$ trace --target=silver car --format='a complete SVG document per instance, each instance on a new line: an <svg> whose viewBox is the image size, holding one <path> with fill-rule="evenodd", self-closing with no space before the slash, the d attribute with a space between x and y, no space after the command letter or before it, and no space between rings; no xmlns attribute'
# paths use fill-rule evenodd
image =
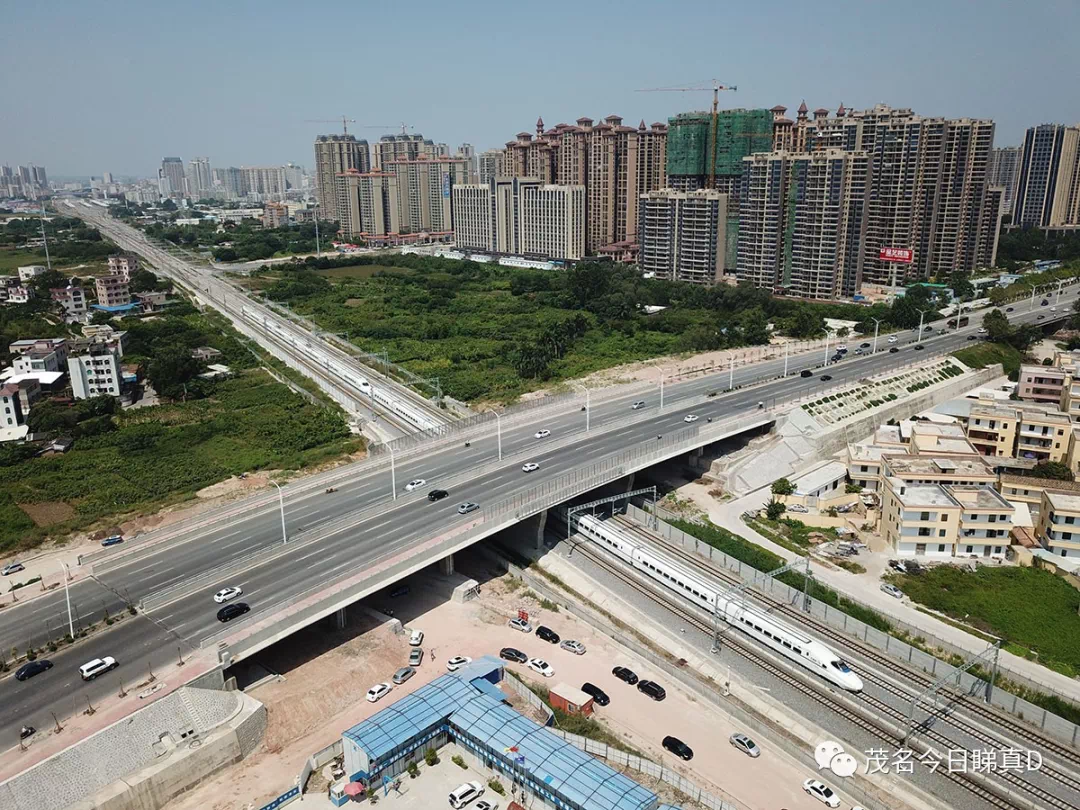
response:
<svg viewBox="0 0 1080 810"><path fill-rule="evenodd" d="M479 504L472 502L466 502L459 505L457 509L459 515L463 515L468 514L479 509Z"/></svg>
<svg viewBox="0 0 1080 810"><path fill-rule="evenodd" d="M411 678L415 674L415 670L410 665L397 670L392 677L393 684L402 684Z"/></svg>
<svg viewBox="0 0 1080 810"><path fill-rule="evenodd" d="M409 659L409 666L414 668L420 666L423 660L424 652L422 648L417 647L410 650Z"/></svg>
<svg viewBox="0 0 1080 810"><path fill-rule="evenodd" d="M752 739L745 734L739 733L735 733L730 736L729 741L735 748L754 758L759 757L761 753L760 749Z"/></svg>
<svg viewBox="0 0 1080 810"><path fill-rule="evenodd" d="M586 647L581 642L574 640L565 640L560 643L560 648L571 652L577 655L583 655L586 651Z"/></svg>
<svg viewBox="0 0 1080 810"><path fill-rule="evenodd" d="M903 599L904 593L896 586L890 583L884 583L880 587L881 591L897 599Z"/></svg>

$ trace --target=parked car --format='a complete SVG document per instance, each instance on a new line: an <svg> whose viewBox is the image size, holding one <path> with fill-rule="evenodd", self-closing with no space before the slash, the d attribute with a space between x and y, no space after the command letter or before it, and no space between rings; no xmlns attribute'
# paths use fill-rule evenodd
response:
<svg viewBox="0 0 1080 810"><path fill-rule="evenodd" d="M224 623L230 621L243 615L250 611L250 607L247 603L241 602L225 605L217 612L216 616L219 621Z"/></svg>
<svg viewBox="0 0 1080 810"><path fill-rule="evenodd" d="M540 464L533 462L526 463L522 465L522 472L528 473L536 471L540 468Z"/></svg>
<svg viewBox="0 0 1080 810"><path fill-rule="evenodd" d="M15 679L19 681L24 681L53 667L52 662L46 659L39 659L25 664L16 671L15 675Z"/></svg>
<svg viewBox="0 0 1080 810"><path fill-rule="evenodd" d="M459 810L478 798L483 795L485 788L479 781L472 781L461 785L449 794L449 805L455 810Z"/></svg>
<svg viewBox="0 0 1080 810"><path fill-rule="evenodd" d="M581 642L574 640L565 640L560 643L560 648L578 655L583 655L586 651L586 647Z"/></svg>
<svg viewBox="0 0 1080 810"><path fill-rule="evenodd" d="M787 506L787 511L801 513L808 513L808 508L801 504L791 504Z"/></svg>
<svg viewBox="0 0 1080 810"><path fill-rule="evenodd" d="M216 603L222 604L243 594L242 587L236 586L229 586L218 591L213 598Z"/></svg>
<svg viewBox="0 0 1080 810"><path fill-rule="evenodd" d="M539 626L536 630L536 636L542 640L546 641L553 644L557 644L561 641L559 635L545 626Z"/></svg>
<svg viewBox="0 0 1080 810"><path fill-rule="evenodd" d="M445 498L449 495L449 491L442 489L435 489L428 493L428 501L435 502Z"/></svg>
<svg viewBox="0 0 1080 810"><path fill-rule="evenodd" d="M118 666L116 659L110 656L94 659L79 667L80 675L84 681L94 680L98 676L114 669Z"/></svg>
<svg viewBox="0 0 1080 810"><path fill-rule="evenodd" d="M551 435L551 431L547 429L541 429L534 434L535 439L541 439L549 437Z"/></svg>
<svg viewBox="0 0 1080 810"><path fill-rule="evenodd" d="M532 627L529 622L516 616L508 621L508 626L514 629L527 634L532 632Z"/></svg>
<svg viewBox="0 0 1080 810"><path fill-rule="evenodd" d="M694 414L689 414L685 416L683 421L687 423L691 423L695 422L699 420L698 416Z"/></svg>
<svg viewBox="0 0 1080 810"><path fill-rule="evenodd" d="M478 503L471 502L466 502L459 505L457 510L459 515L464 515L476 511L480 508Z"/></svg>
<svg viewBox="0 0 1080 810"><path fill-rule="evenodd" d="M840 804L840 799L830 788L820 781L813 779L807 779L803 784L803 788L806 793L825 804L831 808L837 808Z"/></svg>
<svg viewBox="0 0 1080 810"><path fill-rule="evenodd" d="M978 335L970 335L965 339L968 341L974 341L978 339Z"/></svg>
<svg viewBox="0 0 1080 810"><path fill-rule="evenodd" d="M410 667L417 667L421 665L424 655L424 649L416 647L410 650L408 663Z"/></svg>
<svg viewBox="0 0 1080 810"><path fill-rule="evenodd" d="M632 410L636 410L644 408L646 404L644 400L639 400L634 402L631 406Z"/></svg>
<svg viewBox="0 0 1080 810"><path fill-rule="evenodd" d="M555 673L554 668L548 663L542 659L536 658L530 658L527 662L526 666L535 672L545 677L553 677Z"/></svg>
<svg viewBox="0 0 1080 810"><path fill-rule="evenodd" d="M592 697L597 705L606 706L610 704L610 698L603 690L591 683L587 682L582 685L581 690Z"/></svg>
<svg viewBox="0 0 1080 810"><path fill-rule="evenodd" d="M409 643L410 646L416 647L422 645L424 638L423 630L415 629L411 633Z"/></svg>
<svg viewBox="0 0 1080 810"><path fill-rule="evenodd" d="M736 749L741 751L753 758L759 757L761 753L760 749L750 737L742 733L734 733L729 737L729 741Z"/></svg>
<svg viewBox="0 0 1080 810"><path fill-rule="evenodd" d="M506 660L518 663L524 663L528 661L528 656L519 650L507 647L500 650L499 656L505 660Z"/></svg>
<svg viewBox="0 0 1080 810"><path fill-rule="evenodd" d="M1040 315L1037 316L1037 320L1042 320L1046 317L1045 316L1040 314Z"/></svg>
<svg viewBox="0 0 1080 810"><path fill-rule="evenodd" d="M895 598L900 599L904 598L904 593L896 586L890 583L883 583L880 587L881 591Z"/></svg>
<svg viewBox="0 0 1080 810"><path fill-rule="evenodd" d="M404 488L405 492L411 492L423 486L427 483L425 479L414 479L406 484Z"/></svg>
<svg viewBox="0 0 1080 810"><path fill-rule="evenodd" d="M406 666L397 670L392 677L393 683L399 685L404 683L416 673L412 666Z"/></svg>
<svg viewBox="0 0 1080 810"><path fill-rule="evenodd" d="M3 568L0 572L3 576L8 576L14 573L20 572L25 570L25 566L18 562L13 562L3 567Z"/></svg>
<svg viewBox="0 0 1080 810"><path fill-rule="evenodd" d="M658 684L649 680L642 680L637 683L637 689L641 692L651 697L656 701L663 701L666 697L666 690Z"/></svg>
<svg viewBox="0 0 1080 810"><path fill-rule="evenodd" d="M450 672L454 672L473 661L469 656L452 656L447 662L447 670Z"/></svg>
<svg viewBox="0 0 1080 810"><path fill-rule="evenodd" d="M808 378L813 376L813 371L809 369L805 369L801 371L800 376L804 378Z"/></svg>
<svg viewBox="0 0 1080 810"><path fill-rule="evenodd" d="M669 735L663 738L662 744L665 749L679 757L685 761L691 760L694 756L693 751L690 747L678 738Z"/></svg>
<svg viewBox="0 0 1080 810"><path fill-rule="evenodd" d="M630 685L634 685L638 683L639 679L636 673L625 667L618 666L612 669L612 675Z"/></svg>
<svg viewBox="0 0 1080 810"><path fill-rule="evenodd" d="M484 799L479 799L473 807L473 810L499 810L498 804Z"/></svg>
<svg viewBox="0 0 1080 810"><path fill-rule="evenodd" d="M119 535L114 535L106 538L100 542L103 547L108 547L113 546L119 544L123 542L123 537Z"/></svg>
<svg viewBox="0 0 1080 810"><path fill-rule="evenodd" d="M977 331L978 334L985 334L987 333L987 329L982 327L980 327Z"/></svg>

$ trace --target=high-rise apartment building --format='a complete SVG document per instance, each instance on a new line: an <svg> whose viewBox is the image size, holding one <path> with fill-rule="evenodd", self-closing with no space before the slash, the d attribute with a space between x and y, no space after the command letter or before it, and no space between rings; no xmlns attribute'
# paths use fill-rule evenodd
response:
<svg viewBox="0 0 1080 810"><path fill-rule="evenodd" d="M700 190L687 192L665 189L646 193L639 198L639 220L638 235L640 246L638 265L643 272L655 274L659 278L708 285L721 281L726 269L727 248L726 244L728 195L714 190Z"/></svg>
<svg viewBox="0 0 1080 810"><path fill-rule="evenodd" d="M816 153L759 153L743 159L747 166L740 208L737 268L738 280L805 298L828 299L853 295L861 285L870 179L868 158L865 153L832 150Z"/></svg>
<svg viewBox="0 0 1080 810"><path fill-rule="evenodd" d="M466 161L468 173L468 183L478 183L478 169L477 154L472 144L468 143L464 143L459 146L455 156Z"/></svg>
<svg viewBox="0 0 1080 810"><path fill-rule="evenodd" d="M271 166L269 167L240 167L241 186L244 190L244 194L255 194L265 198L276 199L283 199L287 188L285 166Z"/></svg>
<svg viewBox="0 0 1080 810"><path fill-rule="evenodd" d="M504 177L490 180L488 184L470 184L455 186L453 193L455 225L455 245L464 249L560 260L577 260L585 255L585 187L580 185L573 186L547 184L536 178Z"/></svg>
<svg viewBox="0 0 1080 810"><path fill-rule="evenodd" d="M504 150L488 150L481 153L477 156L478 170L478 182L483 185L489 183L491 179L501 176L505 176L506 173L503 168L505 159L505 154Z"/></svg>
<svg viewBox="0 0 1080 810"><path fill-rule="evenodd" d="M355 170L342 173L336 178L337 196L335 203L344 235L360 237L382 237L393 234L449 234L453 229L452 188L466 183L468 168L464 158L445 158L398 159L387 164L386 171L361 173Z"/></svg>
<svg viewBox="0 0 1080 810"><path fill-rule="evenodd" d="M180 157L164 157L162 161L158 176L159 182L159 192L161 196L183 196L186 191L184 163Z"/></svg>
<svg viewBox="0 0 1080 810"><path fill-rule="evenodd" d="M337 175L350 170L366 173L371 170L371 158L367 140L358 140L352 135L324 135L317 138L314 145L315 159L316 199L320 209L319 216L325 220L339 220L337 208Z"/></svg>
<svg viewBox="0 0 1080 810"><path fill-rule="evenodd" d="M693 190L710 187L732 195L732 205L737 204L743 173L743 158L755 153L772 151L774 116L772 112L762 109L730 109L718 111L714 135L711 112L692 112L678 115L668 120L666 155L667 185L678 190Z"/></svg>
<svg viewBox="0 0 1080 810"><path fill-rule="evenodd" d="M988 182L990 186L999 187L1003 190L1001 209L1002 215L1011 216L1013 212L1019 176L1019 170L1022 153L1022 147L1004 147L993 149L988 172Z"/></svg>
<svg viewBox="0 0 1080 810"><path fill-rule="evenodd" d="M1043 124L1027 130L1022 150L1014 212L1012 223L1021 227L1058 227L1066 225L1080 225L1080 126L1066 126L1055 124Z"/></svg>
<svg viewBox="0 0 1080 810"><path fill-rule="evenodd" d="M187 190L193 199L200 199L209 195L213 187L213 175L209 157L198 157L190 160L188 164L186 175Z"/></svg>
<svg viewBox="0 0 1080 810"><path fill-rule="evenodd" d="M612 115L595 125L590 118L579 118L575 125L561 124L545 131L542 119L537 121L535 138L527 132L519 133L516 140L507 144L504 169L507 176L530 177L561 185L584 185L586 189L586 252L594 256L604 246L637 238L637 202L641 194L663 187L666 157L667 127L657 122L647 129L642 121L637 129L623 125L621 117Z"/></svg>
<svg viewBox="0 0 1080 810"><path fill-rule="evenodd" d="M374 159L374 168L385 172L390 163L397 160L416 160L422 158L434 158L442 156L440 152L446 151L446 144L435 144L432 140L426 139L420 134L404 134L384 135L373 145Z"/></svg>

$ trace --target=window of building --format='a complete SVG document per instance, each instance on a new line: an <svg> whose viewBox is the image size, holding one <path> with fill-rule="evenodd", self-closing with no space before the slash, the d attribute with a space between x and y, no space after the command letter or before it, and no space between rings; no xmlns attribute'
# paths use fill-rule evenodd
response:
<svg viewBox="0 0 1080 810"><path fill-rule="evenodd" d="M940 531L939 529L938 536L941 537L945 537L946 535L946 531L945 529L941 529Z"/></svg>
<svg viewBox="0 0 1080 810"><path fill-rule="evenodd" d="M938 549L939 553L944 553L946 549L946 545L944 544L939 544Z"/></svg>
<svg viewBox="0 0 1080 810"><path fill-rule="evenodd" d="M928 512L921 512L920 519L922 521L929 521L930 519L930 513Z"/></svg>
<svg viewBox="0 0 1080 810"><path fill-rule="evenodd" d="M966 553L970 554L973 553L973 546L971 545L967 545L966 548Z"/></svg>

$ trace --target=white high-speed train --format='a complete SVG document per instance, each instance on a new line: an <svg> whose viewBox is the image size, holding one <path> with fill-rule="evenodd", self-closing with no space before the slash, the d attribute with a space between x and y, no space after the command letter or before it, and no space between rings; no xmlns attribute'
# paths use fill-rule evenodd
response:
<svg viewBox="0 0 1080 810"><path fill-rule="evenodd" d="M861 679L839 655L798 628L793 627L750 605L745 605L656 552L628 538L615 528L592 516L585 516L578 520L578 530L585 536L636 569L690 601L711 611L715 609L731 625L782 656L845 690L859 692L863 687Z"/></svg>

